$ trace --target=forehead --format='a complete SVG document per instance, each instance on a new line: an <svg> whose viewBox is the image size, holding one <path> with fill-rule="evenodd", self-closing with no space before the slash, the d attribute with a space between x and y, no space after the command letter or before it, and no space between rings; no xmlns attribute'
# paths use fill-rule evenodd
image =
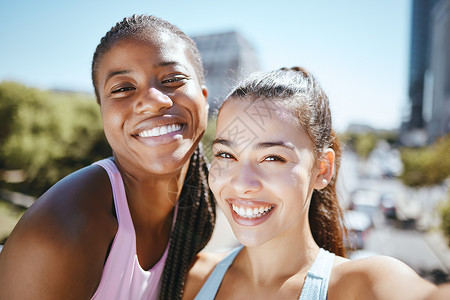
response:
<svg viewBox="0 0 450 300"><path fill-rule="evenodd" d="M265 101L260 101L236 100L232 99L225 102L219 112L217 124L216 138L228 140L241 146L264 141L281 141L293 143L300 147L300 144L305 145L312 145L311 141L306 133L300 125L297 118L293 112L286 108L280 103Z"/></svg>
<svg viewBox="0 0 450 300"><path fill-rule="evenodd" d="M254 101L243 99L229 99L224 104L219 111L218 120L218 125L223 125L226 123L232 122L236 119L240 119L245 122L247 126L254 127L260 131L264 132L270 129L271 127L276 126L290 125L295 126L299 125L298 121L294 113L285 107L280 103L263 100L258 100Z"/></svg>
<svg viewBox="0 0 450 300"><path fill-rule="evenodd" d="M110 69L121 69L133 66L138 67L143 64L151 63L156 64L172 62L182 65L191 70L195 70L186 44L182 39L167 31L157 31L150 33L144 33L131 37L126 37L121 39L114 43L111 47L103 56L98 63L99 77L101 77L101 70Z"/></svg>

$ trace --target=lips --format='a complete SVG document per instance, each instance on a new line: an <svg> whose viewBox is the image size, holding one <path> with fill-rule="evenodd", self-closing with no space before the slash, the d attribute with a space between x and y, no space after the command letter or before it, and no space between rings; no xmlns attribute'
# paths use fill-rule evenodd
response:
<svg viewBox="0 0 450 300"><path fill-rule="evenodd" d="M262 223L268 219L276 208L275 204L257 200L253 200L238 198L229 198L225 200L228 202L234 221L239 224L245 226L254 226Z"/></svg>
<svg viewBox="0 0 450 300"><path fill-rule="evenodd" d="M183 126L182 124L176 123L177 124L172 124L154 127L152 128L146 129L137 133L137 136L145 138L150 137L156 137L160 136L174 132L177 132L181 130Z"/></svg>
<svg viewBox="0 0 450 300"><path fill-rule="evenodd" d="M273 210L274 206L269 205L251 208L252 207L245 207L232 204L232 208L235 213L242 217L247 218L257 218L262 216L268 213Z"/></svg>
<svg viewBox="0 0 450 300"><path fill-rule="evenodd" d="M177 115L162 115L164 116L151 117L141 121L136 125L131 133L131 135L142 143L148 146L155 146L167 144L182 139L185 132L188 127L185 119Z"/></svg>

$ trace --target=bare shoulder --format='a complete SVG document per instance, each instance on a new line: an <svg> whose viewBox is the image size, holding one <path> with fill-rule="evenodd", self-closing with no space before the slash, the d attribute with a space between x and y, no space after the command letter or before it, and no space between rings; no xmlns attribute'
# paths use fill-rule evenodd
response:
<svg viewBox="0 0 450 300"><path fill-rule="evenodd" d="M375 256L356 260L347 260L339 258L337 263L333 267L330 280L329 299L423 299L436 288L433 284L423 279L412 269L407 265L399 260L388 256Z"/></svg>
<svg viewBox="0 0 450 300"><path fill-rule="evenodd" d="M16 226L7 241L0 256L0 299L17 299L29 295L32 299L82 298L92 295L92 291L96 289L103 267L109 245L115 234L117 226L112 213L112 193L107 174L97 166L89 166L66 177L56 184L37 200L26 212ZM27 285L27 289L22 288Z"/></svg>
<svg viewBox="0 0 450 300"><path fill-rule="evenodd" d="M429 294L426 299L427 300L446 300L450 299L450 283L444 283L436 287L436 289Z"/></svg>
<svg viewBox="0 0 450 300"><path fill-rule="evenodd" d="M188 273L185 283L185 288L183 296L183 299L194 299L197 294L200 290L217 264L224 259L229 252L200 252L197 256L195 261Z"/></svg>

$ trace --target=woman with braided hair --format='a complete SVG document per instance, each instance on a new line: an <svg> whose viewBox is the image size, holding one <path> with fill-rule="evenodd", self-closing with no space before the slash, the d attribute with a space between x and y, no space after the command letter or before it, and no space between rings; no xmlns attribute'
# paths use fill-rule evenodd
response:
<svg viewBox="0 0 450 300"><path fill-rule="evenodd" d="M236 237L244 245L234 249L224 257L205 253L200 254L186 281L185 299L290 299L313 300L338 299L423 299L435 289L434 285L420 278L412 269L395 259L381 256L351 261L346 258L343 240L345 236L341 210L336 193L336 180L340 158L339 142L332 129L331 117L328 99L314 77L303 68L296 67L269 72L252 74L231 92L220 109L218 116L216 136L213 142L213 156L209 176L209 184Z"/></svg>
<svg viewBox="0 0 450 300"><path fill-rule="evenodd" d="M26 212L13 231L0 256L0 299L181 299L185 276L196 254L206 245L212 233L215 220L215 204L207 184L208 169L199 144L207 123L207 94L200 55L193 41L174 25L153 16L135 15L119 22L103 37L94 54L92 65L92 79L101 112L105 134L113 152L113 156L95 163L64 178L38 199Z"/></svg>

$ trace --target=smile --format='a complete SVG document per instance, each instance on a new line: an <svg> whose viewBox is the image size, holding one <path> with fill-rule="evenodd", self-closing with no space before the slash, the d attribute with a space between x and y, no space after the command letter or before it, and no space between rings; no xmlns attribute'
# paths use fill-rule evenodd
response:
<svg viewBox="0 0 450 300"><path fill-rule="evenodd" d="M240 216L244 218L258 218L263 216L269 213L273 210L274 206L269 205L256 207L252 208L248 207L244 207L233 204L232 203L232 208L235 213Z"/></svg>
<svg viewBox="0 0 450 300"><path fill-rule="evenodd" d="M142 131L137 134L140 137L146 138L149 137L156 137L160 136L174 132L179 131L182 129L183 125L176 123L178 124L173 124L160 126L150 129Z"/></svg>

